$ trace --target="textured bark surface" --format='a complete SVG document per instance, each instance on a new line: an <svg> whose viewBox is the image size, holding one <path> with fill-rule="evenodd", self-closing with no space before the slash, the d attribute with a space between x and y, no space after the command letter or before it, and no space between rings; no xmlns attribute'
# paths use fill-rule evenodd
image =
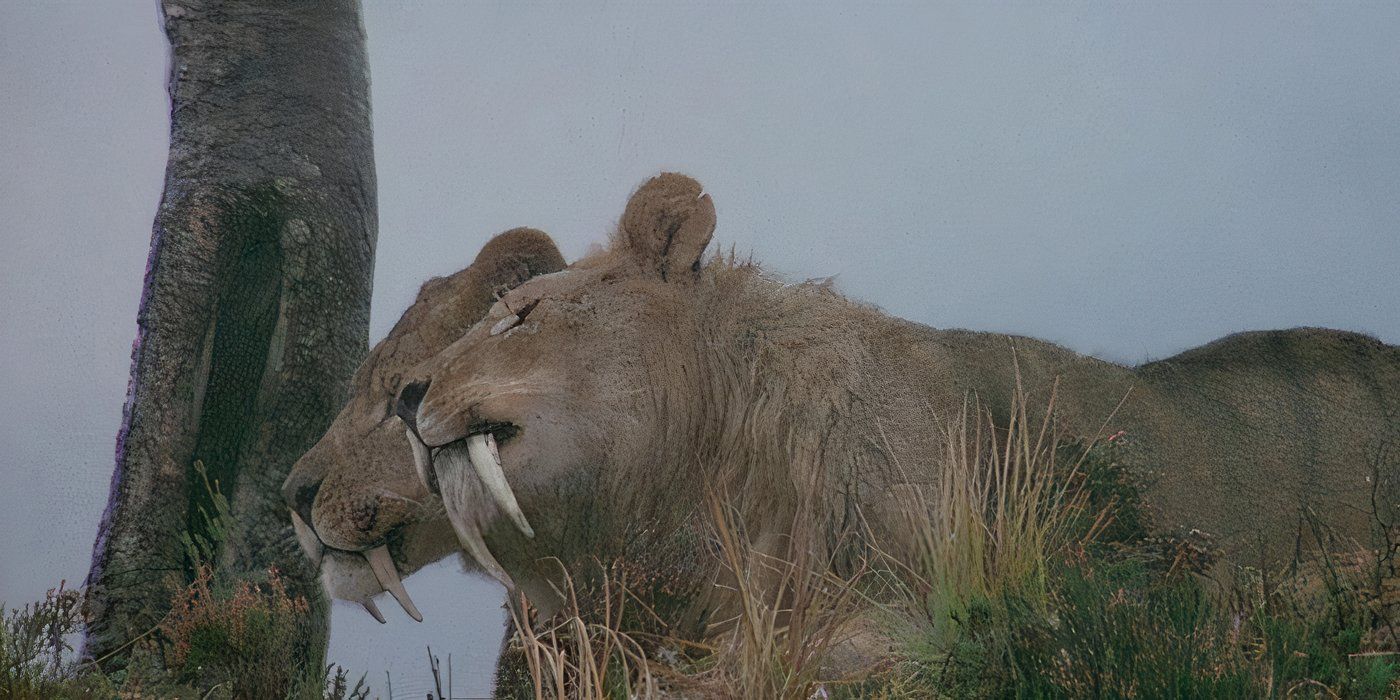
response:
<svg viewBox="0 0 1400 700"><path fill-rule="evenodd" d="M123 665L122 645L154 626L169 605L170 584L188 573L180 534L203 527L199 507L208 508L207 492L192 468L200 460L230 500L235 526L224 541L217 566L235 572L281 569L293 591L311 599L316 620L307 634L306 661L319 671L327 634L326 608L312 569L296 547L279 488L295 460L315 443L344 402L350 377L366 351L373 258L377 231L367 61L358 3L353 0L165 0L161 8L170 45L171 144L163 198L156 217L109 503L98 532L88 583L91 609L85 652L109 666Z"/></svg>

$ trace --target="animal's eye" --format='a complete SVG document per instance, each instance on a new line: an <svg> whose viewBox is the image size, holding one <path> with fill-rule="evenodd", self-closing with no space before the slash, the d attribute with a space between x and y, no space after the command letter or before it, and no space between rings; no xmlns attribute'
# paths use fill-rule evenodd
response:
<svg viewBox="0 0 1400 700"><path fill-rule="evenodd" d="M525 319L538 305L540 300L534 299L523 306L518 310L511 314L500 319L497 323L493 325L490 331L490 336L495 336L505 332L521 324Z"/></svg>

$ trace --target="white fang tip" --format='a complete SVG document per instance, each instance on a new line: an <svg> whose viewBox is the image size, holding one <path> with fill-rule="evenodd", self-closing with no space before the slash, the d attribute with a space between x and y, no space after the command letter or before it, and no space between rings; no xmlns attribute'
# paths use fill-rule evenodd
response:
<svg viewBox="0 0 1400 700"><path fill-rule="evenodd" d="M367 612L376 620L381 624L387 624L386 619L375 602L371 599L367 598L360 603Z"/></svg>
<svg viewBox="0 0 1400 700"><path fill-rule="evenodd" d="M385 545L362 552L380 585L398 602L407 614L417 622L421 622L423 618L409 596L400 579L397 570Z"/></svg>

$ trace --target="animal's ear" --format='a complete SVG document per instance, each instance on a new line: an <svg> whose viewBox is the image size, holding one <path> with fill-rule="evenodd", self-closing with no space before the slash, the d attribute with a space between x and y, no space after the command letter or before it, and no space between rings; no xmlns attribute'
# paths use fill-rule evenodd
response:
<svg viewBox="0 0 1400 700"><path fill-rule="evenodd" d="M695 275L700 267L700 260L714 232L716 221L714 205L699 183L690 177L676 173L662 173L643 184L630 199L621 220L619 234L632 256L648 269L657 270L663 279Z"/></svg>
<svg viewBox="0 0 1400 700"><path fill-rule="evenodd" d="M414 362L425 360L445 348L486 315L499 297L535 276L559 271L565 267L564 260L548 235L535 229L517 228L497 235L484 246L471 265L449 276L430 279L421 286L417 298L362 368L369 367L379 352L399 353L400 358L414 357ZM390 383L397 387L399 376L389 375Z"/></svg>
<svg viewBox="0 0 1400 700"><path fill-rule="evenodd" d="M551 238L543 232L535 229L523 227L509 230L494 237L479 252L471 267L484 287L498 296L522 284L534 276L551 273L564 269L565 262Z"/></svg>

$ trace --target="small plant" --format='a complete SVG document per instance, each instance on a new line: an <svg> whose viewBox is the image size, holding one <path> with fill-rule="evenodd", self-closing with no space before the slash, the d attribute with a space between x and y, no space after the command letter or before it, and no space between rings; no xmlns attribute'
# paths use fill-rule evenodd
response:
<svg viewBox="0 0 1400 700"><path fill-rule="evenodd" d="M6 612L5 606L0 603L0 698L100 697L111 690L105 678L72 662L69 656L73 650L70 641L80 630L82 599L79 591L67 588L62 581L57 588L48 591L43 600Z"/></svg>
<svg viewBox="0 0 1400 700"><path fill-rule="evenodd" d="M227 497L222 494L219 483L210 481L206 467L201 460L195 460L192 466L203 482L204 493L213 509L212 514L201 502L197 506L198 523L181 533L181 541L185 548L187 561L191 571L198 571L201 567L213 565L233 523L230 507Z"/></svg>
<svg viewBox="0 0 1400 700"><path fill-rule="evenodd" d="M328 664L323 675L321 685L322 693L318 696L326 700L369 700L370 689L365 682L367 676L363 674L354 684L350 684L350 672L336 664ZM300 695L306 697L316 697L315 692L308 692Z"/></svg>
<svg viewBox="0 0 1400 700"><path fill-rule="evenodd" d="M194 581L173 596L170 612L160 626L165 664L179 679L207 688L227 686L235 697L283 697L300 679L300 673L285 663L293 655L298 634L310 611L306 599L289 595L278 573L273 569L262 582L244 580L230 583L218 582L210 566L202 566Z"/></svg>
<svg viewBox="0 0 1400 700"><path fill-rule="evenodd" d="M306 599L290 595L276 570L257 578L217 575L213 564L231 520L227 500L209 480L202 462L193 465L202 478L214 512L199 509L206 535L183 533L182 538L194 580L174 582L171 609L159 624L121 647L131 657L124 668L107 677L92 663L72 663L70 641L81 631L82 593L60 585L39 602L8 612L0 611L0 698L179 697L224 698L325 698L329 700L367 700L369 691L362 677L352 686L347 671L333 664L320 673L288 666L310 610Z"/></svg>

